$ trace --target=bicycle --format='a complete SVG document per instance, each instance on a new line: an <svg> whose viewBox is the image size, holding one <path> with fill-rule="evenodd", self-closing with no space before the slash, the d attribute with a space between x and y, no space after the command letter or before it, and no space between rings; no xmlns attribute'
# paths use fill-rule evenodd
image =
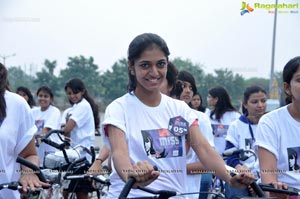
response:
<svg viewBox="0 0 300 199"><path fill-rule="evenodd" d="M45 198L50 199L61 199L62 195L60 193L59 187L59 182L56 177L55 180L52 178L46 178L44 174L40 168L27 160L21 157L17 157L16 162L17 162L31 169L38 177L40 181L45 182L51 184L51 187L46 188L40 188L36 189L33 193L29 188L27 195L21 198L25 199L41 199ZM7 184L10 184L6 187L13 190L18 190L23 187L19 184L20 183L14 182L10 183Z"/></svg>
<svg viewBox="0 0 300 199"><path fill-rule="evenodd" d="M62 193L61 195L62 189L62 182L60 176L63 174L60 172L56 174L59 174L54 177L56 178L48 178L46 173L45 173L43 169L41 169L35 165L34 165L25 159L20 157L18 157L16 161L19 163L24 165L32 169L34 173L38 175L39 179L44 182L47 182L51 184L51 187L46 189L40 188L33 192L29 192L30 196L25 198L38 199L59 199L63 198ZM72 171L73 171L81 167L87 162L86 157L84 157L75 161L70 164L65 172L67 173L63 176L64 181L65 180L86 179L92 179L101 184L104 186L109 186L110 184L109 179L107 179L101 176L93 176L85 174L79 175L74 175ZM4 186L3 184L3 188L7 188L15 190L22 188L18 183L14 182L10 183L8 183ZM100 197L101 192L100 191L98 196L97 194L97 198L101 198ZM74 198L75 195L71 195L71 198Z"/></svg>
<svg viewBox="0 0 300 199"><path fill-rule="evenodd" d="M234 147L233 148L225 150L222 154L223 161L228 159L228 156L235 155L235 154L239 156L231 160L232 161L236 160L237 159L243 161L244 161L250 158L250 157L254 157L256 162L257 158L256 155L252 150L248 149L238 149ZM210 190L211 194L208 197L208 199L216 199L225 197L225 184L222 180L215 176L214 176L212 180L212 184ZM252 155L245 155L246 153Z"/></svg>
<svg viewBox="0 0 300 199"><path fill-rule="evenodd" d="M175 191L163 190L156 190L145 187L142 187L138 186L137 188L144 191L148 193L154 194L154 196L127 198L127 197L134 183L135 183L135 179L131 176L126 183L118 198L119 199L166 199L170 198L174 196L183 196L193 194L195 193L179 193ZM258 197L242 197L238 199L277 199L274 197L266 197L264 191L274 192L279 193L281 193L289 195L296 195L300 196L300 190L295 188L289 187L287 188L289 189L278 189L274 188L274 186L270 184L256 183L256 181L250 184L250 185ZM233 168L226 165L227 170L229 171L232 176L236 175L238 174L237 170ZM224 198L226 197L221 197Z"/></svg>
<svg viewBox="0 0 300 199"><path fill-rule="evenodd" d="M104 188L110 186L110 183L109 178L105 178L105 177L101 175L95 176L86 174L83 174L79 175L65 175L64 178L66 180L79 180L88 179L93 180L98 183L98 185L96 189L100 191L97 191L97 198L102 198L107 196L107 193Z"/></svg>
<svg viewBox="0 0 300 199"><path fill-rule="evenodd" d="M65 147L69 147L71 140L63 139L64 131L60 130L51 130L45 136L41 136L41 141L59 150L56 152L45 155L44 163L44 167L51 171L56 170L60 173L58 177L60 181L58 189L62 190L63 188L67 188L71 180L65 179L65 176L69 176L71 174L79 174L84 168L86 169L90 167L90 162L85 158L79 158L81 149L88 153L91 157L92 163L95 159L95 151L93 145L88 149L81 145L76 145L75 147L68 149ZM92 191L92 192L96 191L97 197L99 199L101 195L105 196L106 183L100 181L99 186ZM57 134L61 142L61 144L56 143L48 138L53 134ZM72 191L70 198L74 198L75 196L74 192L76 187ZM91 192L91 197L93 197ZM72 180L75 180L74 177ZM62 174L64 177L62 178Z"/></svg>

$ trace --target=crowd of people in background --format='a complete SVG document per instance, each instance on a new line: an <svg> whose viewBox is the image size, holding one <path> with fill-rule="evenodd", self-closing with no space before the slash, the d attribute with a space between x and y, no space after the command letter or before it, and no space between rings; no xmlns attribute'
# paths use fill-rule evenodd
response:
<svg viewBox="0 0 300 199"><path fill-rule="evenodd" d="M129 177L137 179L135 185L146 186L155 189L165 189L180 192L200 192L188 198L207 198L210 190L213 177L217 177L225 181L225 195L228 199L245 196L255 196L253 189L248 185L258 178L264 183L271 183L277 188L285 189L289 186L300 189L300 135L300 64L300 57L291 58L283 68L283 89L286 95L286 105L270 112L266 113L268 93L258 85L248 86L241 95L243 108L241 112L232 105L230 95L223 86L217 85L209 89L206 99L207 105L198 91L194 77L189 71L178 71L175 65L169 61L169 49L165 41L158 34L146 33L134 37L128 48L128 93L116 99L107 106L104 116L104 120L100 121L98 105L89 94L85 84L81 79L73 78L66 82L64 86L66 96L71 106L64 110L59 110L55 104L52 89L42 84L34 95L29 89L20 85L14 93L9 89L7 69L0 62L0 131L1 141L0 170L0 183L19 181L23 186L32 188L50 185L40 181L30 169L16 163L15 159L20 156L43 168L45 155L57 151L53 147L41 142L41 137L54 129L61 129L67 139L71 139L71 148L78 144L88 148L95 144L95 134L100 131L104 144L94 163L86 150L80 150L80 156L88 159L90 166L82 169L77 173L101 174L104 162L108 163L111 170L110 180L111 184L107 198L117 198ZM73 181L64 190L64 198L68 198L69 192L76 191L77 198L88 199L88 194L93 188L90 180ZM231 154L223 161L224 152L232 149L243 149L247 151L245 159L240 159L238 154ZM19 198L19 192L10 190L0 190L0 198ZM130 193L130 197L147 196L145 192L134 188ZM233 177L226 170L225 163L241 173ZM54 135L50 137L53 142L60 143L60 139ZM286 195L268 193L279 198L286 198ZM28 172L16 172L21 169ZM158 170L154 169L153 165L157 166Z"/></svg>

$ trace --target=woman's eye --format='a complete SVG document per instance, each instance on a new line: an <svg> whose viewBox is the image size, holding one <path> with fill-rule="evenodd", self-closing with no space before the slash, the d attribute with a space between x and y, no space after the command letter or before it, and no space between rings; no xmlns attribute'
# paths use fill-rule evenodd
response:
<svg viewBox="0 0 300 199"><path fill-rule="evenodd" d="M166 62L159 62L158 65L158 67L162 68L166 66Z"/></svg>
<svg viewBox="0 0 300 199"><path fill-rule="evenodd" d="M149 64L145 63L141 64L140 63L140 67L144 68L148 68L149 66Z"/></svg>

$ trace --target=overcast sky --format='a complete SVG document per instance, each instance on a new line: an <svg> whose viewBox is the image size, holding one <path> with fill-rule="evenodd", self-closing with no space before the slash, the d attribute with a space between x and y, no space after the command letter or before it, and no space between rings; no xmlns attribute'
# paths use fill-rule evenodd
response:
<svg viewBox="0 0 300 199"><path fill-rule="evenodd" d="M59 69L65 67L69 57L80 55L93 56L101 71L105 71L113 65L118 59L126 57L128 45L136 35L146 32L156 33L163 37L167 43L171 52L170 58L180 57L184 59L189 59L194 63L199 63L205 66L204 70L211 73L215 68L228 68L247 77L269 77L270 71L274 15L263 9L256 9L252 12L241 16L242 0L236 0L221 1L215 0L98 0L56 0L40 1L36 0L16 1L0 0L0 56L17 55L6 58L6 66L20 66L29 73L29 66L32 65L32 73L41 68L45 59L57 60ZM279 3L299 3L299 9L285 9L284 12L292 10L299 13L278 13L275 62L275 71L280 71L290 58L300 55L300 0L279 0ZM248 0L249 5L254 7L254 3L275 3L269 0Z"/></svg>

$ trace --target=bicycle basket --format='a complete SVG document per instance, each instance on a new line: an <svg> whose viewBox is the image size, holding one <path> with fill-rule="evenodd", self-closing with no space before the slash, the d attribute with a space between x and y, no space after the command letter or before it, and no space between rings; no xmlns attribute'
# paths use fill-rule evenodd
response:
<svg viewBox="0 0 300 199"><path fill-rule="evenodd" d="M45 154L44 164L44 168L53 169L59 168L62 166L67 164L67 162L64 156L62 151L58 151L56 152L47 154L46 156ZM78 159L79 159L80 155L78 151L73 149L65 149L67 156L69 160L69 162L72 162Z"/></svg>

